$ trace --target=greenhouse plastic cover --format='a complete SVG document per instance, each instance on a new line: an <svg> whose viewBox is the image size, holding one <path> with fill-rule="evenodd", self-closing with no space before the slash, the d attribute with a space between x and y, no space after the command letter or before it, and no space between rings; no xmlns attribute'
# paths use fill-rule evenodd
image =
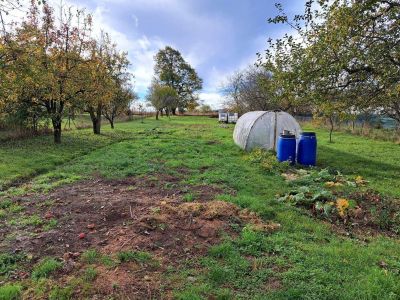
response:
<svg viewBox="0 0 400 300"><path fill-rule="evenodd" d="M285 112L263 111L253 111L245 114L239 118L235 127L233 135L233 139L238 146L247 151L249 151L255 148L261 148L269 150L276 150L277 141L280 133L284 130L288 130L298 138L301 132L301 128L300 126L293 116Z"/></svg>

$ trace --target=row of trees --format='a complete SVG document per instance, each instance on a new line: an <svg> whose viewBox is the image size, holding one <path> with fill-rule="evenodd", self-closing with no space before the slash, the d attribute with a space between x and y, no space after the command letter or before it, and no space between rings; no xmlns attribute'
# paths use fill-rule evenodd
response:
<svg viewBox="0 0 400 300"><path fill-rule="evenodd" d="M146 97L148 102L155 108L157 120L159 114L164 112L168 115L171 114L175 115L177 110L182 113L186 110L192 110L199 105L198 91L202 89L202 80L198 75L194 68L187 62L184 59L179 51L168 46L160 50L154 58L155 62L154 71L155 75L150 86Z"/></svg>
<svg viewBox="0 0 400 300"><path fill-rule="evenodd" d="M3 15L10 6L3 6L0 10L2 27L0 45L0 119L10 119L24 126L36 129L41 120L50 120L54 131L54 141L60 144L63 118L72 116L78 112L88 112L92 120L94 133L99 135L101 126L101 116L106 117L113 128L115 118L121 111L126 110L131 102L135 97L131 84L132 75L128 72L129 62L127 58L127 53L119 51L108 35L102 31L100 38L94 39L92 31L93 17L81 10L77 10L70 7L60 9L60 15L56 17L53 8L47 3L40 4L33 0L29 10L22 22L7 24Z"/></svg>
<svg viewBox="0 0 400 300"><path fill-rule="evenodd" d="M334 119L355 119L357 115L367 113L380 114L394 118L400 125L400 3L396 0L372 0L358 1L336 0L307 0L304 14L289 18L280 4L275 5L280 12L277 16L269 19L269 23L285 23L296 33L275 40L269 39L269 46L265 53L260 53L257 65L234 75L229 79L224 89L228 98L228 105L240 111L274 109L282 109L294 112L309 111L316 116L324 117L333 122Z"/></svg>

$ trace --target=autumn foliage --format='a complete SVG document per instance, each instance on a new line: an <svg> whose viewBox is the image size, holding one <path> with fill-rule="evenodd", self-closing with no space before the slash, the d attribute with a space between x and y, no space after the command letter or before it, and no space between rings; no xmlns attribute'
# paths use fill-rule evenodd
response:
<svg viewBox="0 0 400 300"><path fill-rule="evenodd" d="M49 121L53 129L55 142L60 144L63 119L77 112L89 112L93 125L93 130L96 134L100 133L101 117L107 110L107 115L112 127L117 114L128 107L134 96L130 82L131 76L128 71L129 62L127 58L127 53L120 52L107 34L102 32L100 39L94 37L92 16L72 7L63 7L57 12L46 2L42 4L32 1L29 11L21 22L7 23L3 17L4 12L1 11L3 28L0 41L0 77L1 81L0 90L0 118L12 120L32 129L36 130L41 121Z"/></svg>

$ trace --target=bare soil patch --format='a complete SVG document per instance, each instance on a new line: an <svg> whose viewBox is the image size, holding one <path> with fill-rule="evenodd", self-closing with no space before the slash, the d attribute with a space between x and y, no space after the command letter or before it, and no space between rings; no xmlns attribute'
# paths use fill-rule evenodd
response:
<svg viewBox="0 0 400 300"><path fill-rule="evenodd" d="M104 255L114 256L121 251L144 251L150 253L155 264L145 265L135 262L121 263L111 269L99 264L95 265L98 275L93 285L92 295L99 299L107 298L111 295L124 299L171 298L171 287L164 287L163 274L167 268L176 267L188 260L204 255L209 247L221 242L221 232L235 237L236 231L232 228L249 224L256 230L271 231L278 229L278 224L266 224L254 213L247 210L242 210L233 204L221 201L211 201L213 194L221 191L217 188L196 187L197 202L183 202L183 194L179 189L166 189L165 183L177 182L178 178L163 176L158 180L143 178L130 178L122 180L108 180L99 178L62 187L44 195L27 195L12 200L25 208L23 213L24 217L36 215L44 220L53 219L57 220L57 225L54 229L45 231L42 226L29 226L22 228L10 225L4 222L0 234L0 252L23 252L32 256L31 266L45 256L56 257L64 261L64 267L59 276L59 281L63 282L77 274L81 274L84 265L78 257L86 250L95 248ZM81 291L77 290L75 296L79 297Z"/></svg>

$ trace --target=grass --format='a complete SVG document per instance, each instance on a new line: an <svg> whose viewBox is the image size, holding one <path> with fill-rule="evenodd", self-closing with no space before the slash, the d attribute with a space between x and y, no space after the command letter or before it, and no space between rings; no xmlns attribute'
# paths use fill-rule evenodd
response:
<svg viewBox="0 0 400 300"><path fill-rule="evenodd" d="M40 279L41 278L47 278L62 267L62 263L52 258L45 258L37 264L34 268L32 272L32 278L36 280Z"/></svg>
<svg viewBox="0 0 400 300"><path fill-rule="evenodd" d="M313 128L309 125L304 129L309 130L313 130L317 132L318 142L318 165L322 167L333 167L340 170L344 173L350 175L360 175L370 180L370 186L378 191L400 197L400 184L398 184L400 179L400 163L399 159L400 145L391 142L381 141L339 132L334 132L333 137L333 143L329 143L329 134L327 130Z"/></svg>
<svg viewBox="0 0 400 300"><path fill-rule="evenodd" d="M100 261L101 257L101 253L94 249L89 249L83 253L81 257L82 261L88 264L94 264Z"/></svg>
<svg viewBox="0 0 400 300"><path fill-rule="evenodd" d="M15 300L20 299L22 288L20 285L7 284L0 287L0 300Z"/></svg>
<svg viewBox="0 0 400 300"><path fill-rule="evenodd" d="M116 132L114 135L105 129L103 135L91 135L89 129L67 132L65 131L62 138L63 142L61 145L54 145L52 141L52 136L39 136L27 139L15 140L6 142L2 142L0 149L0 190L8 186L36 175L45 173L71 160L78 159L94 150L119 141L125 138L126 134Z"/></svg>
<svg viewBox="0 0 400 300"><path fill-rule="evenodd" d="M9 273L13 271L17 268L17 264L24 259L24 255L20 254L0 253L0 278L1 280L1 276L5 276L9 275Z"/></svg>
<svg viewBox="0 0 400 300"><path fill-rule="evenodd" d="M98 274L96 270L92 267L89 267L85 269L84 274L83 276L85 281L90 282L94 281Z"/></svg>
<svg viewBox="0 0 400 300"><path fill-rule="evenodd" d="M122 251L118 253L117 252L117 257L120 262L122 263L134 261L140 263L146 263L151 261L152 260L152 256L150 253L141 251Z"/></svg>
<svg viewBox="0 0 400 300"><path fill-rule="evenodd" d="M276 195L287 192L290 188L282 177L246 159L246 155L232 143L232 126L220 127L215 120L203 117L173 117L158 121L146 119L144 124L137 122L120 123L115 134L106 130L104 135L96 137L84 130L67 132L61 146L53 145L50 137L38 137L30 140L8 143L0 148L0 171L2 184L36 174L28 188L44 192L58 185L95 174L110 178L164 174L181 178L180 184L188 187L185 201L193 201L197 191L190 190L192 186L206 185L219 187L222 192L215 195L215 199L232 202L240 206L257 212L264 218L281 224L281 230L273 234L264 234L245 227L236 240L226 239L221 244L209 249L205 257L186 262L170 275L179 278L175 293L176 299L233 299L398 299L400 295L400 245L397 239L381 235L362 238L340 235L334 232L329 224L312 218L302 210L276 201ZM318 137L318 167L338 169L348 175L361 175L370 181L370 187L379 191L400 198L400 172L399 145L341 133L334 133L334 143L328 143L328 132L323 129L306 128L316 130ZM135 261L143 264L151 260L151 253L121 252L116 255L120 262ZM59 267L58 262L52 259L51 263L42 263L34 268L34 278L47 277ZM90 264L101 262L101 255L96 251L90 250L81 255L83 262ZM3 209L7 209L12 205L6 202ZM188 273L195 281L187 281ZM62 289L53 292L62 295ZM14 189L5 193L15 193Z"/></svg>

